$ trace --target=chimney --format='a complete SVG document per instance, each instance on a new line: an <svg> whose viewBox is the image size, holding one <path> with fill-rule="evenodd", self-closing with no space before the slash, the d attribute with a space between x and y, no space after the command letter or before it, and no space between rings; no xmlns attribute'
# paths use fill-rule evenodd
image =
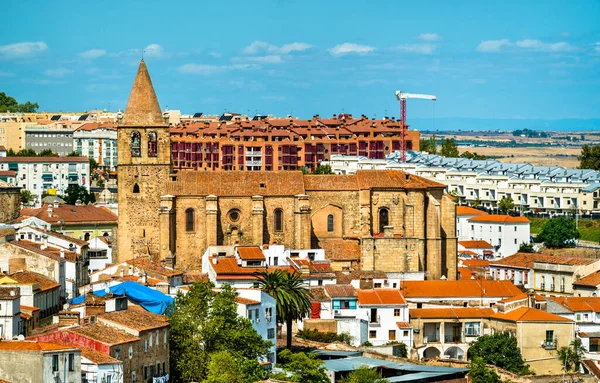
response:
<svg viewBox="0 0 600 383"><path fill-rule="evenodd" d="M65 258L65 253L64 249L61 249L60 252L60 258L63 259Z"/></svg>
<svg viewBox="0 0 600 383"><path fill-rule="evenodd" d="M528 308L535 308L535 296L534 291L533 289L529 289L528 292Z"/></svg>
<svg viewBox="0 0 600 383"><path fill-rule="evenodd" d="M120 273L120 277L124 277L124 270L125 269L121 268Z"/></svg>
<svg viewBox="0 0 600 383"><path fill-rule="evenodd" d="M216 257L212 259L212 261L213 265L217 265L218 263L218 257L217 259Z"/></svg>
<svg viewBox="0 0 600 383"><path fill-rule="evenodd" d="M54 204L54 208L58 208L59 206L59 202L58 201L54 201L53 206Z"/></svg>
<svg viewBox="0 0 600 383"><path fill-rule="evenodd" d="M82 206L82 201L79 199L77 199L75 205L76 206Z"/></svg>
<svg viewBox="0 0 600 383"><path fill-rule="evenodd" d="M133 274L133 266L129 266L129 275L132 276Z"/></svg>
<svg viewBox="0 0 600 383"><path fill-rule="evenodd" d="M48 217L52 217L53 215L53 209L51 205L48 205L48 211L47 209L48 215Z"/></svg>

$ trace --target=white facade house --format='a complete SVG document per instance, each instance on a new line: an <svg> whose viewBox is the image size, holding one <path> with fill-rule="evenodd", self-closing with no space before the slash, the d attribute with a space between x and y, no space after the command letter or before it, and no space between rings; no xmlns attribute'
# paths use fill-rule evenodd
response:
<svg viewBox="0 0 600 383"><path fill-rule="evenodd" d="M48 189L56 189L57 193L64 193L67 188L70 184L76 184L85 187L89 192L89 186L90 169L88 157L0 157L0 171L7 170L12 170L17 172L16 179L16 185L29 191L41 199L41 195Z"/></svg>
<svg viewBox="0 0 600 383"><path fill-rule="evenodd" d="M88 256L90 273L103 269L108 265L112 263L112 241L110 237L104 236L97 236L99 237L92 238L89 242Z"/></svg>
<svg viewBox="0 0 600 383"><path fill-rule="evenodd" d="M4 285L0 284L0 340L10 340L19 335L21 335L20 328L21 328L20 323L20 288L16 286L12 286L9 284Z"/></svg>
<svg viewBox="0 0 600 383"><path fill-rule="evenodd" d="M81 350L81 375L85 382L101 382L122 383L124 382L123 371L123 362L110 356L82 346L78 346Z"/></svg>
<svg viewBox="0 0 600 383"><path fill-rule="evenodd" d="M237 309L238 315L246 318L251 322L254 329L264 340L273 343L264 361L274 364L276 363L276 333L277 329L276 312L276 303L273 297L259 289L246 289L240 288L236 290L238 294L237 301Z"/></svg>
<svg viewBox="0 0 600 383"><path fill-rule="evenodd" d="M115 170L117 166L117 131L113 124L105 125L97 123L86 123L73 132L73 151L77 152L78 154L95 160L99 166L108 170Z"/></svg>

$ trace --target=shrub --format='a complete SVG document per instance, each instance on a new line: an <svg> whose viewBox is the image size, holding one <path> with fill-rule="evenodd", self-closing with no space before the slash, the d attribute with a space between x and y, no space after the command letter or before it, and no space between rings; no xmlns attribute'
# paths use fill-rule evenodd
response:
<svg viewBox="0 0 600 383"><path fill-rule="evenodd" d="M298 332L297 337L307 340L312 341L325 343L342 342L347 344L351 344L351 336L347 333L338 334L334 332L321 332L315 329L303 329Z"/></svg>

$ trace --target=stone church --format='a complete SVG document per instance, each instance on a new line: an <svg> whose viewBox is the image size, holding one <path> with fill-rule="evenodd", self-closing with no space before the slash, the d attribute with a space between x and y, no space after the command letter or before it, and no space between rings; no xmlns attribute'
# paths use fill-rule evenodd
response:
<svg viewBox="0 0 600 383"><path fill-rule="evenodd" d="M444 185L400 171L364 170L352 175L305 175L297 171L205 171L183 170L175 173L171 167L170 130L163 117L146 65L142 59L137 73L124 116L118 127L118 142L119 228L118 233L119 261L140 256L149 256L187 270L201 270L201 256L210 245L259 245L277 243L293 249L323 248L335 267L394 272L425 272L428 279L457 279L457 241L455 231L455 204L444 192Z"/></svg>

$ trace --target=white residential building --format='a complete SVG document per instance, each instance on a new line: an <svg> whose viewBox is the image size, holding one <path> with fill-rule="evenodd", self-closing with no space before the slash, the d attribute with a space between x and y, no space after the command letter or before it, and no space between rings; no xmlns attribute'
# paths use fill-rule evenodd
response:
<svg viewBox="0 0 600 383"><path fill-rule="evenodd" d="M99 236L90 240L89 243L88 256L90 273L100 270L104 269L108 265L112 264L112 239L107 236Z"/></svg>
<svg viewBox="0 0 600 383"><path fill-rule="evenodd" d="M108 170L115 170L117 166L117 131L115 126L111 124L87 123L76 129L73 133L73 151L77 152L78 154L95 160L99 166Z"/></svg>
<svg viewBox="0 0 600 383"><path fill-rule="evenodd" d="M239 288L235 290L238 292L237 303L237 309L238 315L246 318L251 322L254 329L262 338L263 340L270 341L272 345L266 357L265 361L274 364L276 363L276 333L277 329L276 312L276 303L273 297L259 289L249 289Z"/></svg>
<svg viewBox="0 0 600 383"><path fill-rule="evenodd" d="M20 288L17 286L11 286L11 284L0 284L0 340L10 340L21 334L20 329L21 329L20 322Z"/></svg>
<svg viewBox="0 0 600 383"><path fill-rule="evenodd" d="M49 189L56 189L57 193L62 194L70 184L76 184L84 187L89 191L89 182L90 172L89 161L87 157L0 157L0 171L7 170L12 170L17 172L16 179L16 185L29 191L40 198L43 193Z"/></svg>

